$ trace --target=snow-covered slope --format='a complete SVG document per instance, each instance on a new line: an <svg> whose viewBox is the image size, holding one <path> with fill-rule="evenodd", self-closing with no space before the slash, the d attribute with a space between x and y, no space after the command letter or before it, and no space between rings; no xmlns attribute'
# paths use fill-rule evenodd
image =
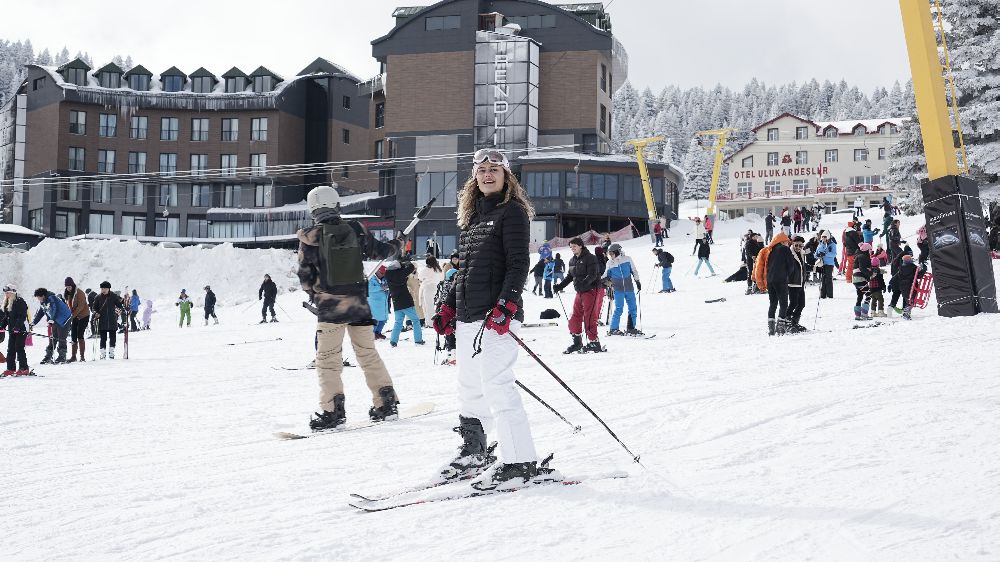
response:
<svg viewBox="0 0 1000 562"><path fill-rule="evenodd" d="M524 397L540 451L556 453L554 464L570 477L626 470L631 477L365 514L347 506L349 492L376 493L419 482L443 465L457 447L454 368L433 365L433 347L379 345L404 405L429 400L438 406L431 415L378 427L299 441L277 441L272 431L303 431L317 399L316 375L309 371L274 371L273 365L305 365L311 358L315 320L299 306L301 291L279 297L281 323L258 326L256 304L220 307L221 326L178 329L172 308L156 314L152 331L131 335L129 360L37 368L44 378L0 379L0 512L4 513L0 558L7 560L237 559L390 560L923 560L1000 558L999 384L992 352L1000 345L1000 317L943 319L919 310L914 321L851 331L853 292L842 279L816 313L817 288L809 287L804 323L813 333L778 339L765 336L766 296L743 296L745 285L720 281L739 266L738 235L754 224L739 220L719 225L712 260L721 276L693 278L689 225L676 221L667 245L676 257L673 294L650 294L651 255L647 239L625 243L643 278L642 329L658 336L650 341L605 337L608 354L563 356L569 337L564 327L524 329L521 334L532 348L599 413L643 462L640 468L556 382L525 354L517 362L518 378L585 431L577 434L529 397ZM254 262L253 253L195 250L170 266L187 267L200 284L202 275L248 277L251 294L267 267L274 276L283 260ZM360 372L349 368L344 371L349 419L364 419L371 399ZM126 279L127 268L83 252L77 275ZM155 294L173 294L177 282L165 272L131 273ZM560 302L526 295L528 318ZM920 219L906 219L904 233L913 232ZM839 232L848 215L828 219ZM34 365L42 349L28 351Z"/></svg>

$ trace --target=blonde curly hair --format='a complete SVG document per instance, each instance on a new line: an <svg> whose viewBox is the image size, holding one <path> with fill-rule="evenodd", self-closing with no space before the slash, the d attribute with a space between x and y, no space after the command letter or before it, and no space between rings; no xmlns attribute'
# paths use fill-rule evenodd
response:
<svg viewBox="0 0 1000 562"><path fill-rule="evenodd" d="M475 173L478 166L473 166L472 174L463 186L458 198L458 226L463 229L468 227L476 210L476 202L485 195L478 188ZM512 200L519 202L527 214L529 222L535 215L535 211L523 187L513 173L504 167L504 186L503 190L504 198L503 203L507 204Z"/></svg>

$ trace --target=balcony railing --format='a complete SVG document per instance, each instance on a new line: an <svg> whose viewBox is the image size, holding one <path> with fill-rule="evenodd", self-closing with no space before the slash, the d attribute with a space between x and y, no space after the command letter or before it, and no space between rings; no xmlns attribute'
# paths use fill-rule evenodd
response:
<svg viewBox="0 0 1000 562"><path fill-rule="evenodd" d="M716 200L723 201L754 200L766 199L797 198L807 197L819 194L872 192L889 191L877 185L853 185L849 186L828 186L810 187L803 190L797 190L771 191L762 193L740 192L719 193Z"/></svg>

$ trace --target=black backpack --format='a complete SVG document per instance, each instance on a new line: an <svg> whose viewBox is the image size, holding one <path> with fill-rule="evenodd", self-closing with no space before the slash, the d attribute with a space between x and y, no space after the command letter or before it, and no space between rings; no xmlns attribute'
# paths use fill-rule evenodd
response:
<svg viewBox="0 0 1000 562"><path fill-rule="evenodd" d="M320 280L324 291L339 286L365 282L362 260L361 250L357 234L352 226L344 221L336 224L322 224L319 243L321 256L320 263Z"/></svg>

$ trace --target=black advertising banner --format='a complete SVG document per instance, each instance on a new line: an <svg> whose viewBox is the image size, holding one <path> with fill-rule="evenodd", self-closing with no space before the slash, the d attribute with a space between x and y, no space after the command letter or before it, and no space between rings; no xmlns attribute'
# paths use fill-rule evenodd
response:
<svg viewBox="0 0 1000 562"><path fill-rule="evenodd" d="M973 180L963 177L948 176L931 181L923 182L922 187L928 238L931 248L935 290L939 315L948 317L976 315L980 312L997 312L996 293L986 227L977 185Z"/></svg>

